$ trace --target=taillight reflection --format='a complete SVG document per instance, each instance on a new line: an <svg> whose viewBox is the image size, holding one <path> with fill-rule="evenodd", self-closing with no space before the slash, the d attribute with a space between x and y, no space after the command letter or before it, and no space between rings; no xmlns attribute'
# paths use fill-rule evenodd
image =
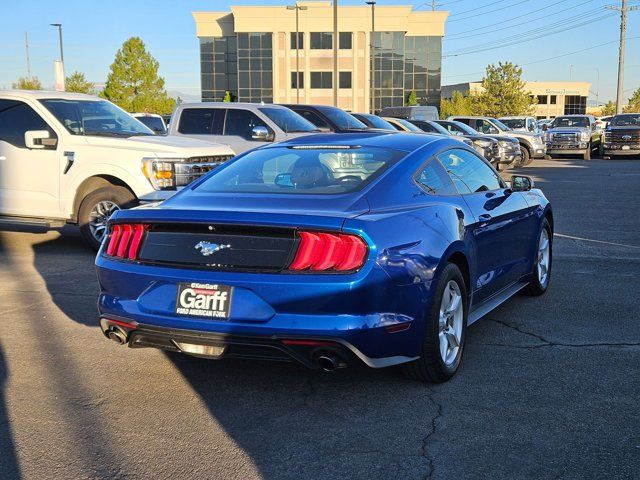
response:
<svg viewBox="0 0 640 480"><path fill-rule="evenodd" d="M300 243L294 259L288 269L294 271L345 272L359 269L366 262L367 246L360 236L347 234L299 231Z"/></svg>

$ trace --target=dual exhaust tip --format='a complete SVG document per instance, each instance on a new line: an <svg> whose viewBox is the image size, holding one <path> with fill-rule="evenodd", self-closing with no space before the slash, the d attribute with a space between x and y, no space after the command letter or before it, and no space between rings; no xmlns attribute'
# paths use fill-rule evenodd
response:
<svg viewBox="0 0 640 480"><path fill-rule="evenodd" d="M116 326L111 326L105 333L108 338L113 341L120 345L123 345L127 343L127 334L123 330Z"/></svg>
<svg viewBox="0 0 640 480"><path fill-rule="evenodd" d="M346 367L346 363L338 356L331 352L322 352L315 357L318 367L322 370L326 372L332 372L339 368L343 368Z"/></svg>

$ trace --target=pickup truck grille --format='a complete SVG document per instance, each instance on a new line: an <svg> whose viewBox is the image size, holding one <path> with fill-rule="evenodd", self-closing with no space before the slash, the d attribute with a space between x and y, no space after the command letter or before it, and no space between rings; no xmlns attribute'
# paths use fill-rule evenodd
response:
<svg viewBox="0 0 640 480"><path fill-rule="evenodd" d="M623 131L615 130L606 133L606 142L611 143L615 145L628 145L633 146L640 145L640 130L635 130Z"/></svg>
<svg viewBox="0 0 640 480"><path fill-rule="evenodd" d="M289 264L298 241L294 228L278 227L267 227L215 224L173 224L149 224L138 258L139 262L158 265L193 268L205 268L211 270L235 271L274 272L282 270Z"/></svg>
<svg viewBox="0 0 640 480"><path fill-rule="evenodd" d="M558 133L553 133L552 139L554 143L575 143L579 141L579 134L575 133L564 133L560 132Z"/></svg>
<svg viewBox="0 0 640 480"><path fill-rule="evenodd" d="M211 156L205 156L191 157L185 160L184 162L176 163L175 167L176 185L178 187L185 186L217 167L219 165L234 157L231 155L215 155Z"/></svg>

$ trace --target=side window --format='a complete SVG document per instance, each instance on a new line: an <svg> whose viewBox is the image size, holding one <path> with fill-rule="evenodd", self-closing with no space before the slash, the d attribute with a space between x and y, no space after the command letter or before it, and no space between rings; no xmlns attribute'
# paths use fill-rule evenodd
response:
<svg viewBox="0 0 640 480"><path fill-rule="evenodd" d="M228 109L225 122L225 135L235 136L239 136L247 140L252 140L252 129L257 126L263 126L271 131L264 121L259 118L256 114L248 110L238 109Z"/></svg>
<svg viewBox="0 0 640 480"><path fill-rule="evenodd" d="M458 193L451 180L442 166L437 160L433 159L414 177L416 181L427 190L428 193L439 195L452 195Z"/></svg>
<svg viewBox="0 0 640 480"><path fill-rule="evenodd" d="M25 144L25 134L27 131L40 130L45 130L49 131L52 138L57 137L49 126L32 107L21 101L7 100L0 100L0 140L19 148L27 148Z"/></svg>
<svg viewBox="0 0 640 480"><path fill-rule="evenodd" d="M305 110L293 110L297 113L317 127L319 128L330 129L330 127L327 122L324 121L320 116L315 113L311 111Z"/></svg>
<svg viewBox="0 0 640 480"><path fill-rule="evenodd" d="M442 153L438 157L459 192L464 194L495 190L502 188L502 183L494 170L481 159L470 151L458 149L453 149Z"/></svg>
<svg viewBox="0 0 640 480"><path fill-rule="evenodd" d="M216 135L221 134L224 115L224 109L194 108L186 108L181 113L179 121L178 132L185 134Z"/></svg>
<svg viewBox="0 0 640 480"><path fill-rule="evenodd" d="M472 120L470 119L460 118L456 118L453 120L458 121L467 125L469 125L474 126L472 125L471 124Z"/></svg>
<svg viewBox="0 0 640 480"><path fill-rule="evenodd" d="M496 128L489 122L485 120L479 120L478 122L479 130L481 133L488 134L497 134L498 132Z"/></svg>

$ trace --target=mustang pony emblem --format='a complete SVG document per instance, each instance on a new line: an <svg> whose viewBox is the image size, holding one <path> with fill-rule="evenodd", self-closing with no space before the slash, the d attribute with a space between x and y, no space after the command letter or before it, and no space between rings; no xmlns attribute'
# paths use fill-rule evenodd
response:
<svg viewBox="0 0 640 480"><path fill-rule="evenodd" d="M196 244L194 248L200 251L203 256L208 256L213 254L223 249L231 248L231 245L227 244L220 244L212 243L205 241L201 241Z"/></svg>

